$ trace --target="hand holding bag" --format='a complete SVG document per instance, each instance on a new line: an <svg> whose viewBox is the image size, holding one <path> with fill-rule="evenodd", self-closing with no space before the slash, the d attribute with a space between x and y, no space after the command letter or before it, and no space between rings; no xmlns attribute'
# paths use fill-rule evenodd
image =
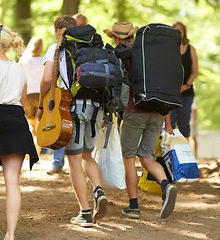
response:
<svg viewBox="0 0 220 240"><path fill-rule="evenodd" d="M165 164L167 160L168 161L171 161L172 166L173 170L173 182L191 182L198 181L199 177L200 177L199 172L199 170L196 162L195 157L192 151L189 143L184 136L180 133L179 129L174 129L172 134L166 133L168 132L163 133L162 138L161 144L162 152L164 158Z"/></svg>

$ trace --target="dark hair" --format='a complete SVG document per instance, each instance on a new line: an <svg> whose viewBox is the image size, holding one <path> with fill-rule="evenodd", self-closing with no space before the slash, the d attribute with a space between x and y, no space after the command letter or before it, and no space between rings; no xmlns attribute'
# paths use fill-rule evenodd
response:
<svg viewBox="0 0 220 240"><path fill-rule="evenodd" d="M183 45L185 45L189 43L189 39L187 37L187 30L185 25L181 22L175 22L173 25L174 29L177 25L181 25L183 29L183 40L182 38Z"/></svg>
<svg viewBox="0 0 220 240"><path fill-rule="evenodd" d="M72 16L68 15L62 15L64 16L57 17L54 23L54 27L56 31L56 29L60 29L60 30L65 27L66 28L73 27L71 26L76 26L76 21Z"/></svg>
<svg viewBox="0 0 220 240"><path fill-rule="evenodd" d="M130 36L126 38L125 38L121 40L128 40L126 41L133 40L134 39L134 35ZM112 37L122 39L117 36L113 34Z"/></svg>

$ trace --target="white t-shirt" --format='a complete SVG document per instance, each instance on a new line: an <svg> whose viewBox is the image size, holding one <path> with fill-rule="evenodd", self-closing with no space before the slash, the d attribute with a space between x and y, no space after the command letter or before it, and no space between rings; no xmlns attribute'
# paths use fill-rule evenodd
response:
<svg viewBox="0 0 220 240"><path fill-rule="evenodd" d="M23 89L25 84L27 84L27 78L26 74L24 70L19 64L14 61L4 61L0 60L0 104L17 105L21 105L20 100L22 95Z"/></svg>
<svg viewBox="0 0 220 240"><path fill-rule="evenodd" d="M40 84L43 76L44 68L44 64L43 66L44 61L44 57L40 56L41 57L33 57L29 55L26 55L21 58L19 62L22 66L26 72L27 76L27 94L36 93L40 93Z"/></svg>
<svg viewBox="0 0 220 240"><path fill-rule="evenodd" d="M45 57L45 60L43 64L44 64L48 61L54 61L54 57L56 46L58 44L55 43L51 45L50 45L48 49L47 50Z"/></svg>
<svg viewBox="0 0 220 240"><path fill-rule="evenodd" d="M67 89L64 83L63 82L64 80L67 85L69 88L69 84L67 75L67 71L65 61L65 51L60 51L59 56L59 67L61 66L63 67L59 68L60 75L63 80L61 83L60 87L66 89ZM47 61L54 61L54 56L57 44L55 42L54 44L50 45L46 53L44 65Z"/></svg>

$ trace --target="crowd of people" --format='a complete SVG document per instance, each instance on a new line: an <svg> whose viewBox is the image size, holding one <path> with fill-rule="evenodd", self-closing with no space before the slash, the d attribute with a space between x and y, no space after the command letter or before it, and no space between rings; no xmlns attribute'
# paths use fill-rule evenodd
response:
<svg viewBox="0 0 220 240"><path fill-rule="evenodd" d="M27 47L23 55L22 54L25 49L23 41L19 35L1 24L0 29L0 129L0 162L2 166L6 187L6 208L7 230L4 240L14 240L16 227L21 209L21 196L19 188L19 178L23 161L26 154L30 155L30 170L39 159L41 149L36 142L36 130L43 113L43 102L45 95L49 89L52 80L56 42L47 49L45 58L42 56L43 48L42 39L33 37ZM181 93L183 101L183 107L172 111L164 117L159 113L147 112L139 109L134 105L132 92L129 93L129 103L123 114L123 120L120 126L121 142L128 198L128 205L122 209L122 214L128 217L136 219L140 217L140 210L138 202L138 177L135 165L137 155L142 166L156 178L162 189L162 199L161 218L168 218L174 209L178 189L168 181L162 166L153 159L159 135L165 121L165 130L170 134L177 125L182 134L188 139L190 135L190 118L194 94L193 83L198 73L197 57L195 49L189 43L184 24L177 22L173 26L182 32L182 42L180 47L185 75ZM72 137L66 146L57 150L53 150L53 157L50 168L46 173L50 175L61 172L64 164L64 156L67 155L70 171L70 178L79 206L79 214L71 218L69 222L85 227L92 227L95 221L102 219L106 215L108 202L102 187L98 166L91 154L94 148L97 135L103 124L104 110L99 109L95 125L96 137L91 138L90 118L93 112L94 106L89 103L83 111L83 104L82 100L76 100L76 111L79 117L80 127L80 136L79 143L75 143L76 126L74 120ZM128 47L132 47L138 27L134 27L132 23L122 22L115 22L111 28L103 31L108 37L112 39L115 46L122 43ZM82 26L87 24L87 18L79 13L73 16L66 15L56 18L54 23L55 37L58 41L61 29L76 26ZM94 199L94 209L92 210L89 204L87 177L90 181L93 189ZM6 54L13 47L21 58L18 63L9 59ZM124 65L131 78L131 63L129 59ZM61 52L61 56L64 56L65 52Z"/></svg>

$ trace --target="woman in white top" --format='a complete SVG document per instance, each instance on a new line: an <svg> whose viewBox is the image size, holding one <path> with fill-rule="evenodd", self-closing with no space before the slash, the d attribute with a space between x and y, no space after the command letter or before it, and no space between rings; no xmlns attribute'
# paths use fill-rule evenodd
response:
<svg viewBox="0 0 220 240"><path fill-rule="evenodd" d="M39 123L38 119L37 118L37 112L39 104L40 83L43 76L44 69L44 65L43 65L45 60L43 56L41 56L43 49L43 42L41 38L37 37L33 37L28 44L26 49L24 53L20 59L18 63L21 64L25 71L27 75L27 97L24 110L25 110L25 114L27 118L28 122L32 127L32 134L35 142L35 146L37 150L38 155L39 155L41 151L41 147L37 144L36 136Z"/></svg>
<svg viewBox="0 0 220 240"><path fill-rule="evenodd" d="M32 169L33 164L38 161L38 157L28 125L27 121L25 117L23 108L25 103L27 88L27 80L25 72L21 66L14 61L12 61L6 56L6 52L12 48L16 50L19 58L24 49L23 41L16 32L12 32L8 27L0 25L0 30L0 163L2 166L6 188L6 207L7 231L4 240L14 240L16 236L14 236L17 223L20 214L21 204L21 197L19 185L19 178L23 161L26 153L30 155L30 169Z"/></svg>

